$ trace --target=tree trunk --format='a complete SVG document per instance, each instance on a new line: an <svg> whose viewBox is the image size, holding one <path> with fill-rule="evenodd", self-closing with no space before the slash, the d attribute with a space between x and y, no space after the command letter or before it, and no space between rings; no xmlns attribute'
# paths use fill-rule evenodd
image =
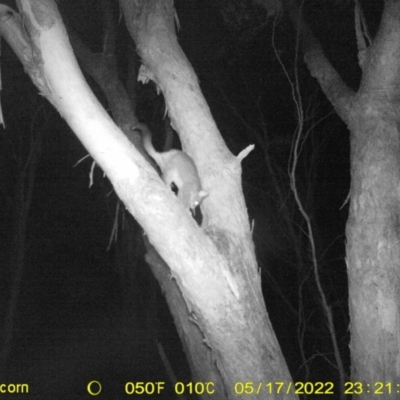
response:
<svg viewBox="0 0 400 400"><path fill-rule="evenodd" d="M351 324L352 381L362 381L371 385L371 391L378 389L378 382L398 382L400 378L398 364L400 345L400 317L399 313L400 297L400 213L400 194L399 190L400 174L400 163L399 120L397 106L369 92L367 96L360 97L356 109L356 117L351 127L351 149L352 153L351 168L352 181L350 211L347 227L347 259L349 279L349 300ZM382 388L383 393L387 393L388 388Z"/></svg>
<svg viewBox="0 0 400 400"><path fill-rule="evenodd" d="M116 192L129 210L145 231L150 241L170 269L160 275L162 284L168 283L179 296L180 310L175 316L181 336L187 340L189 358L196 367L194 376L204 382L213 375L217 386L207 385L206 397L213 389L218 398L237 398L237 394L246 394L246 398L281 398L283 392L287 392L286 398L296 398L289 373L267 315L263 299L250 226L241 186L241 161L250 150L245 150L236 157L229 152L220 136L199 87L196 76L178 44L174 32L174 11L172 1L158 0L121 2L127 24L146 66L141 69L141 78L154 80L164 95L172 124L180 134L184 150L193 157L205 188L211 193L203 205L204 223L200 229L187 211L113 122L94 96L85 82L76 62L55 3L51 0L20 0L19 4L24 17L22 26L18 17L7 9L0 17L1 33L17 53L34 82L65 119L113 184ZM279 382L285 382L278 394ZM277 386L265 384L277 381Z"/></svg>
<svg viewBox="0 0 400 400"><path fill-rule="evenodd" d="M350 130L351 140L351 172L350 209L346 232L347 236L347 263L349 279L349 302L351 322L351 347L352 370L351 383L346 383L347 394L363 394L362 398L375 398L377 394L392 395L400 390L395 384L400 381L400 370L398 361L400 357L400 244L400 137L399 133L400 119L398 111L400 50L400 1L386 1L379 31L369 47L364 40L368 35L361 31L360 14L356 8L356 31L362 80L357 94L346 86L323 54L321 46L300 16L294 2L288 0L293 23L300 23L301 39L307 65L311 73L319 82L322 89Z"/></svg>

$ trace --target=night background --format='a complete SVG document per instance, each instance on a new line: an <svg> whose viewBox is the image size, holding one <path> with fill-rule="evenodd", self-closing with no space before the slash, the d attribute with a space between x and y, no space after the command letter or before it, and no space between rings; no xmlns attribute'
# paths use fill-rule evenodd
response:
<svg viewBox="0 0 400 400"><path fill-rule="evenodd" d="M30 382L32 393L27 398L54 394L59 399L85 398L86 383L93 379L103 382L103 394L124 399L123 386L126 381L165 381L167 389L160 398L173 398L170 381L160 354L160 343L179 381L190 381L190 374L181 345L162 293L144 259L143 233L118 200L111 184L96 166L92 186L90 176L93 161L74 134L53 107L40 95L9 46L3 40L1 71L2 83L1 102L6 128L0 130L0 292L1 342L3 346L13 292L18 293L13 314L11 350L1 362L0 382ZM339 382L331 342L314 277L305 223L294 200L288 173L292 160L291 149L298 121L288 76L293 82L297 71L306 119L300 158L296 173L299 194L305 209L311 218L322 284L333 314L337 337L346 372L350 374L345 234L348 206L345 202L350 188L349 161L349 131L336 114L302 61L301 51L296 55L296 33L284 12L276 18L268 18L263 8L250 1L179 0L174 2L180 22L179 42L197 74L201 88L227 146L235 156L252 142L256 147L243 162L243 186L250 219L254 222L254 239L268 313L294 381ZM305 0L304 17L323 47L326 55L347 85L356 90L360 79L354 28L354 4L349 1ZM102 30L99 1L58 1L67 30L73 29L93 52L102 52ZM154 132L157 147L162 149L165 103L152 84L135 83L136 113ZM136 57L135 69L141 65L116 3L112 2L118 27L118 53L120 80L127 84L129 55ZM379 24L382 1L362 3L370 32L373 36ZM90 76L85 74L93 91L107 109L106 99ZM173 147L180 147L176 137Z"/></svg>

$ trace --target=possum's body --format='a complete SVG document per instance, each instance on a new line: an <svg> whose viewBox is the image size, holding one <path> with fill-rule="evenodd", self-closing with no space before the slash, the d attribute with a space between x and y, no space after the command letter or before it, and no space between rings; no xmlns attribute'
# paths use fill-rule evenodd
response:
<svg viewBox="0 0 400 400"><path fill-rule="evenodd" d="M186 207L194 210L208 194L207 192L202 189L197 169L191 157L184 152L179 150L173 149L166 152L157 152L154 148L152 142L151 134L148 128L141 123L138 127L142 132L143 143L144 147L150 156L155 160L162 172L162 178L165 184L173 190L173 184L178 188L178 197Z"/></svg>

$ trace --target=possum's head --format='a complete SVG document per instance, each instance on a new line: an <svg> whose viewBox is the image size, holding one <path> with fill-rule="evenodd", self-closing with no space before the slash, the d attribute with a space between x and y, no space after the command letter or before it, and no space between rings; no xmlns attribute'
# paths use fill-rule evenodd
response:
<svg viewBox="0 0 400 400"><path fill-rule="evenodd" d="M208 192L203 190L196 184L190 185L192 184L187 184L178 192L178 196L186 208L191 208L189 209L194 210L200 205L204 198L208 196Z"/></svg>

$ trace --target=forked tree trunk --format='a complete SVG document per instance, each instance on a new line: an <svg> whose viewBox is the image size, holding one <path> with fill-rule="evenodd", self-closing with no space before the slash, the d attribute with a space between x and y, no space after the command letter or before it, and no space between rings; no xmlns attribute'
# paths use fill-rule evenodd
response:
<svg viewBox="0 0 400 400"><path fill-rule="evenodd" d="M360 22L360 9L356 8L356 31L362 79L358 92L354 92L346 86L324 55L321 46L299 15L294 2L289 0L288 3L293 23L300 23L301 40L307 65L311 73L319 82L322 89L350 130L351 140L351 182L349 218L346 231L347 241L347 262L349 281L349 295L351 342L352 382L362 382L362 386L349 383L345 388L349 394L358 394L357 398L375 398L379 394L392 398L399 389L396 385L400 380L400 313L400 117L399 110L400 84L400 1L386 0L379 31L369 46L365 41L368 36L365 25Z"/></svg>
<svg viewBox="0 0 400 400"><path fill-rule="evenodd" d="M65 119L89 152L108 176L120 198L145 231L150 241L171 270L161 267L160 282L167 287L171 307L192 367L194 379L204 382L213 381L215 386L207 385L204 397L213 390L218 399L237 398L237 394L245 395L247 399L281 399L283 391L288 393L284 398L295 398L288 370L266 312L261 289L261 284L255 257L251 231L241 185L241 161L250 150L244 151L236 157L230 153L223 142L200 90L196 76L178 44L174 32L174 10L172 0L121 1L128 28L135 40L144 63L140 76L143 80L152 79L163 92L172 124L180 135L184 150L192 156L198 168L204 188L211 194L203 204L204 223L200 229L187 211L108 116L86 84L76 62L55 3L51 0L19 0L24 23L5 6L0 9L0 33L8 40L34 82Z"/></svg>

